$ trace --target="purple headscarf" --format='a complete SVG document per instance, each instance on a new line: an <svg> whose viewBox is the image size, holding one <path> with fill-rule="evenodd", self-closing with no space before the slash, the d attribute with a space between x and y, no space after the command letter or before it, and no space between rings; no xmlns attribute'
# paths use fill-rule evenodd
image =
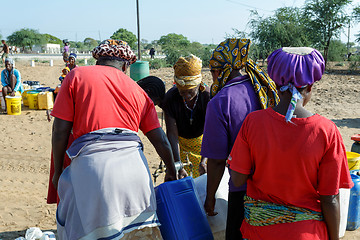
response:
<svg viewBox="0 0 360 240"><path fill-rule="evenodd" d="M268 74L272 79L278 86L285 86L290 83L296 87L299 87L312 84L316 81L320 80L325 69L325 62L321 54L318 50L312 48L304 47L283 47L271 53L268 58Z"/></svg>
<svg viewBox="0 0 360 240"><path fill-rule="evenodd" d="M268 56L268 74L276 84L280 87L280 91L285 91L289 90L292 94L292 97L285 118L287 122L291 122L297 101L303 97L297 89L298 88L302 88L312 84L316 81L320 80L325 69L325 62L320 52L315 49L306 47L285 47L274 51Z"/></svg>

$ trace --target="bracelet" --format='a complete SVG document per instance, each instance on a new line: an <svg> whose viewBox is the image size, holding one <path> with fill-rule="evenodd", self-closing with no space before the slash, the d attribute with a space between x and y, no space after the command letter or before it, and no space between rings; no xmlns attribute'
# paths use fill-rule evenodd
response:
<svg viewBox="0 0 360 240"><path fill-rule="evenodd" d="M175 168L177 172L183 169L183 163L180 161L182 160L178 161L174 163L175 167Z"/></svg>

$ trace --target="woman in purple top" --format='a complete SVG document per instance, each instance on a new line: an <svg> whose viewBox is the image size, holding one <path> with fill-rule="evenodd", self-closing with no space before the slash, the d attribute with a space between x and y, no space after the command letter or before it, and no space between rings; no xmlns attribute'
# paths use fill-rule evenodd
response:
<svg viewBox="0 0 360 240"><path fill-rule="evenodd" d="M70 44L69 42L64 40L63 43L64 43L63 54L63 59L66 65L68 63L69 59L70 48Z"/></svg>
<svg viewBox="0 0 360 240"><path fill-rule="evenodd" d="M241 126L245 118L250 112L264 108L271 107L279 102L274 82L251 60L247 58L250 45L250 39L227 39L221 43L214 51L210 61L210 65L213 81L211 88L211 94L212 98L207 107L201 155L208 158L207 167L208 176L207 181L207 194L204 207L209 216L217 215L214 211L215 201L215 194L224 172L227 158L231 150ZM230 179L229 184L228 207L228 212L226 232L226 239L242 239L240 228L244 216L244 209L243 198L246 191L246 187L235 188ZM241 68L245 69L246 75L242 75Z"/></svg>

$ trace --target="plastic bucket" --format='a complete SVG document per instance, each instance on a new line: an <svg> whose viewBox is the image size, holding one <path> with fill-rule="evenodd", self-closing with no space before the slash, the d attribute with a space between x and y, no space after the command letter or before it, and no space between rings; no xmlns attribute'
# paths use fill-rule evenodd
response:
<svg viewBox="0 0 360 240"><path fill-rule="evenodd" d="M30 109L38 109L38 96L39 92L37 91L30 91L28 92L27 93L27 97L28 105Z"/></svg>
<svg viewBox="0 0 360 240"><path fill-rule="evenodd" d="M346 152L347 158L349 169L350 171L355 170L359 170L360 166L360 155L359 153L351 152Z"/></svg>
<svg viewBox="0 0 360 240"><path fill-rule="evenodd" d="M145 61L137 61L131 65L130 68L130 77L135 81L137 81L145 77L149 76L149 62Z"/></svg>
<svg viewBox="0 0 360 240"><path fill-rule="evenodd" d="M8 115L20 115L21 113L21 96L16 95L14 96L6 96L6 100L7 112Z"/></svg>
<svg viewBox="0 0 360 240"><path fill-rule="evenodd" d="M25 90L22 94L23 104L25 106L29 106L29 105L27 97L27 93L30 91L34 91L35 90L27 89L29 90Z"/></svg>

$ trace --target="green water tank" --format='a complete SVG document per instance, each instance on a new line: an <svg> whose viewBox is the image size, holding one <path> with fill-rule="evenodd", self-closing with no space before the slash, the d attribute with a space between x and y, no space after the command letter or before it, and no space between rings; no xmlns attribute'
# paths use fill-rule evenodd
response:
<svg viewBox="0 0 360 240"><path fill-rule="evenodd" d="M149 62L145 61L137 61L131 65L130 66L130 77L135 81L137 81L145 77L149 76Z"/></svg>

